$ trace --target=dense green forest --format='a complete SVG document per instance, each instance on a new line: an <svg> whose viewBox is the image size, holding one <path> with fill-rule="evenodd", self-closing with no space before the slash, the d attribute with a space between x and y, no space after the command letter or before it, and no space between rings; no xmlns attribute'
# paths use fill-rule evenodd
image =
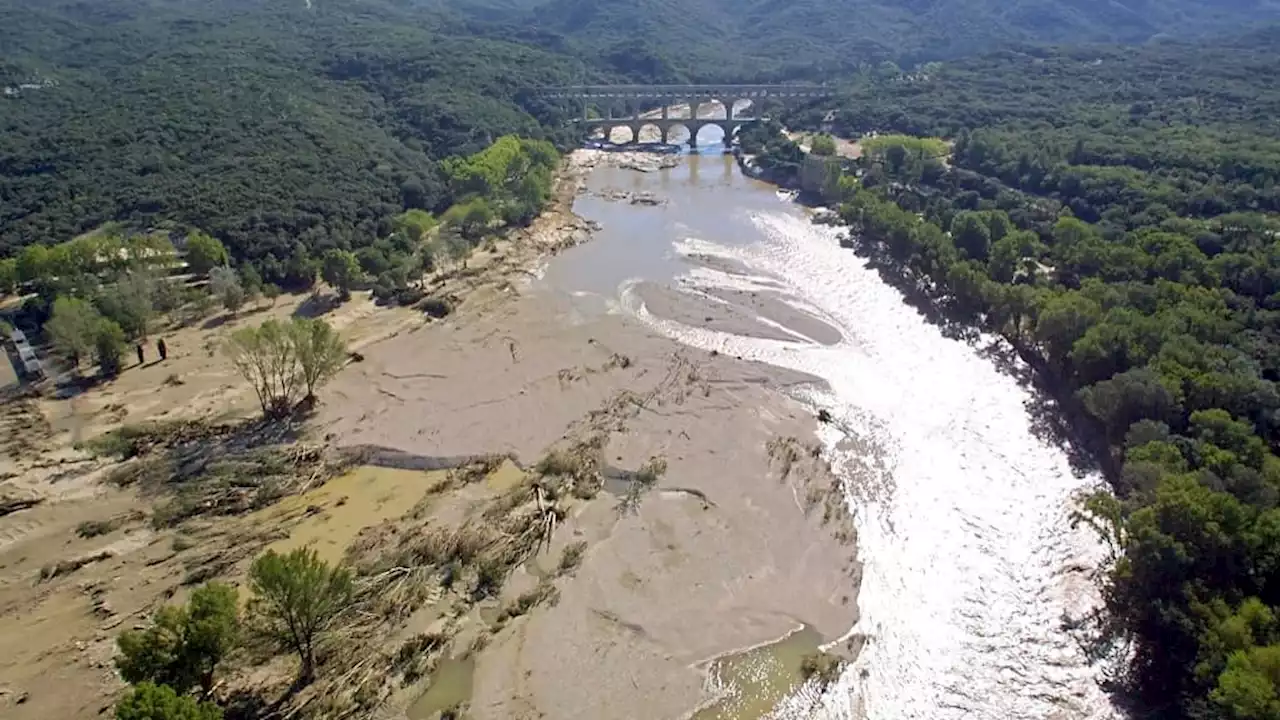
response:
<svg viewBox="0 0 1280 720"><path fill-rule="evenodd" d="M596 65L625 73L637 72L674 79L732 81L748 77L766 79L833 79L862 63L892 60L910 64L931 59L948 58L1012 43L1142 42L1162 34L1185 36L1229 31L1264 18L1280 18L1280 8L1266 1L1139 0L798 0L786 3L769 0L446 0L447 6L525 40L556 50L572 46Z"/></svg>
<svg viewBox="0 0 1280 720"><path fill-rule="evenodd" d="M9 254L25 244L59 242L113 220L135 227L198 228L224 241L235 259L253 261L270 282L287 282L284 266L298 248L315 257L329 248L356 248L390 233L393 218L407 208L442 210L456 200L438 163L442 158L479 151L504 134L565 139L544 128L560 126L553 110L521 97L526 88L581 78L580 62L524 45L456 34L447 21L380 3L325 2L309 12L303 3L179 2L156 0L115 0L109 3L0 3L0 35L4 40L0 82L12 93L0 99L0 251Z"/></svg>
<svg viewBox="0 0 1280 720"><path fill-rule="evenodd" d="M1189 34L1229 27L1275 11L1255 2L1094 3L1088 0L1024 0L1012 4L978 0L848 0L799 3L643 0L268 0L101 0L0 1L0 256L30 243L59 243L113 220L132 230L199 229L224 241L234 260L252 262L268 282L290 284L289 263L298 257L317 258L330 249L356 250L389 235L395 216L409 208L440 213L457 200L439 166L441 159L476 152L504 134L547 139L563 147L577 140L564 124L564 111L528 91L539 86L577 82L830 79L883 60L952 55L970 48L1049 39L1140 41L1162 32Z"/></svg>
<svg viewBox="0 0 1280 720"><path fill-rule="evenodd" d="M1156 717L1247 720L1280 718L1280 314L1280 142L1276 141L1280 33L1269 29L1223 44L1160 43L1138 48L1006 52L903 72L892 66L869 68L850 81L832 125L839 134L880 134L823 192L851 228L851 243L913 300L958 334L978 329L1000 334L1036 372L1071 424L1067 435L1099 461L1118 493L1093 497L1080 517L1103 534L1116 555L1106 586L1107 637L1134 641L1126 688ZM756 128L743 139L776 173L798 172L798 148L773 130ZM884 133L943 136L954 143L950 162L936 156L938 142L885 137ZM788 119L795 127L822 125L829 106L814 106Z"/></svg>

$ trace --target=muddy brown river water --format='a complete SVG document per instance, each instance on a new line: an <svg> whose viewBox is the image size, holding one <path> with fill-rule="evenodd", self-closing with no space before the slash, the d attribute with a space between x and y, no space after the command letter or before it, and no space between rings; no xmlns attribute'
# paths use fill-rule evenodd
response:
<svg viewBox="0 0 1280 720"><path fill-rule="evenodd" d="M826 386L793 388L796 397L835 416L821 438L847 482L847 500L857 522L863 577L857 600L861 618L851 633L867 638L859 657L821 698L795 696L788 651L766 652L754 674L730 662L720 668L773 709L736 713L730 709L707 710L706 718L806 717L944 720L1099 719L1117 716L1099 685L1101 670L1086 661L1075 640L1062 630L1064 617L1081 617L1099 602L1088 573L1102 556L1094 538L1069 524L1073 495L1101 481L1073 474L1065 454L1035 435L1025 407L1032 394L969 344L944 337L850 251L839 248L836 229L813 225L803 210L773 188L743 176L732 158L707 150L673 168L648 173L605 167L595 170L575 210L603 227L594 239L561 255L548 266L539 284L575 296L582 313L624 313L687 345L763 362L820 377ZM725 309L714 318L677 313L669 293L692 293ZM658 204L631 204L620 197L650 195ZM715 139L704 135L699 144L710 149Z"/></svg>

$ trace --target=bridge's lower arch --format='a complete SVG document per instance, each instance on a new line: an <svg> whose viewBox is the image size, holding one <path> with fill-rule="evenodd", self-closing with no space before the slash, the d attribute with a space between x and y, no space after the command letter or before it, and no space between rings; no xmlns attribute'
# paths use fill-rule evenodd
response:
<svg viewBox="0 0 1280 720"><path fill-rule="evenodd" d="M717 122L705 122L691 128L692 135L689 143L690 147L703 147L715 145L726 145L731 144L732 135L730 129L726 129L728 125Z"/></svg>
<svg viewBox="0 0 1280 720"><path fill-rule="evenodd" d="M627 144L636 142L636 133L631 126L625 124L611 125L607 131L605 139L609 142L615 144Z"/></svg>
<svg viewBox="0 0 1280 720"><path fill-rule="evenodd" d="M658 119L654 118L634 119L590 120L589 137L619 145L640 143L687 144L691 146L731 145L740 127L751 119L736 120L703 118L696 120L681 118Z"/></svg>
<svg viewBox="0 0 1280 720"><path fill-rule="evenodd" d="M657 123L644 123L639 126L639 131L634 141L638 143L666 143L666 134L661 126Z"/></svg>
<svg viewBox="0 0 1280 720"><path fill-rule="evenodd" d="M690 136L689 129L685 124L679 123L673 123L668 126L664 135L664 143L676 145L681 144L687 144L688 140Z"/></svg>

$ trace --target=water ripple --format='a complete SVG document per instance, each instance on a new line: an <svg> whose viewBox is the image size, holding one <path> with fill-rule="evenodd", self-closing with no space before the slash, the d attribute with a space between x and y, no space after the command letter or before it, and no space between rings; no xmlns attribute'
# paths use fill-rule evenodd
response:
<svg viewBox="0 0 1280 720"><path fill-rule="evenodd" d="M1061 625L1068 612L1078 617L1099 603L1091 583L1078 581L1079 568L1094 568L1102 556L1095 539L1067 523L1074 493L1099 485L1099 478L1076 478L1065 455L1034 436L1025 408L1029 393L962 342L944 338L856 256L838 247L833 229L812 226L793 207L773 212L752 212L750 220L767 241L742 248L693 239L677 243L677 253L721 257L756 273L750 276L701 265L683 280L698 287L781 290L792 303L839 329L846 339L835 346L748 338L667 321L649 314L627 285L621 289L620 306L661 332L688 344L806 372L826 380L829 390L801 389L801 399L832 411L836 421L821 431L836 468L848 481L848 502L857 522L864 577L858 600L862 618L853 632L867 637L865 648L837 685L821 696L808 687L778 710L780 718L908 720L1109 719L1118 715L1098 685L1100 671L1089 664Z"/></svg>

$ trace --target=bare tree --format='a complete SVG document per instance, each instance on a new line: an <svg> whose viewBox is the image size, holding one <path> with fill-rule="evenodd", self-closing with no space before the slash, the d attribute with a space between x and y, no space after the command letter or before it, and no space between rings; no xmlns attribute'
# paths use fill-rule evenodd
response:
<svg viewBox="0 0 1280 720"><path fill-rule="evenodd" d="M233 333L227 343L226 350L237 370L253 387L265 416L270 417L281 417L289 413L301 381L300 363L289 329L276 320L268 320L258 327L243 328Z"/></svg>
<svg viewBox="0 0 1280 720"><path fill-rule="evenodd" d="M318 319L295 318L286 324L272 319L255 328L243 328L232 334L227 344L227 352L238 372L253 386L265 417L284 417L292 408L299 390L305 391L305 400L314 402L316 389L331 378L342 366L347 354L345 343L327 323Z"/></svg>

